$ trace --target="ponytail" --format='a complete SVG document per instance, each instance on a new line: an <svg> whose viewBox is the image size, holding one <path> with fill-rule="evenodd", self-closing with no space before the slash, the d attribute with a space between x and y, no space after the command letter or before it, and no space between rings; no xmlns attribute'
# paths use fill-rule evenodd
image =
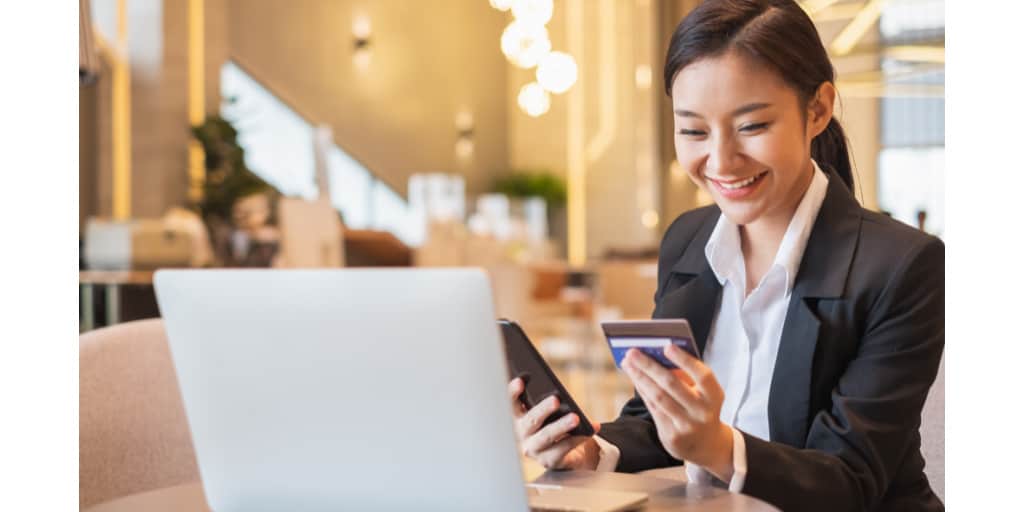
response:
<svg viewBox="0 0 1024 512"><path fill-rule="evenodd" d="M833 116L825 130L813 139L811 145L811 157L822 167L830 168L837 173L849 190L853 192L853 175L846 135L839 122Z"/></svg>

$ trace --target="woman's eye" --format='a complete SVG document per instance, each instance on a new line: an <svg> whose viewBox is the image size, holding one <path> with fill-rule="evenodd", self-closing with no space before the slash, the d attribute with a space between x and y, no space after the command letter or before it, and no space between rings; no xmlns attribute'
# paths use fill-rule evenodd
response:
<svg viewBox="0 0 1024 512"><path fill-rule="evenodd" d="M697 130L680 129L678 133L682 135L691 136L701 136L705 135L705 132L698 130Z"/></svg>
<svg viewBox="0 0 1024 512"><path fill-rule="evenodd" d="M740 131L748 133L756 132L761 130L767 127L770 123L758 123L754 124L751 124L740 127Z"/></svg>

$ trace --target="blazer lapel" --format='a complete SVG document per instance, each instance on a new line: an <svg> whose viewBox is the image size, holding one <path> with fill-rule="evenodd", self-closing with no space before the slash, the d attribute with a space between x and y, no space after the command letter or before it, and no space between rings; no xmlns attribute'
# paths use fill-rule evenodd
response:
<svg viewBox="0 0 1024 512"><path fill-rule="evenodd" d="M685 318L690 324L699 350L702 355L721 293L721 286L706 259L704 249L718 218L716 214L706 222L696 234L680 258L671 269L668 283L664 286L669 290L660 300L654 313L654 318Z"/></svg>
<svg viewBox="0 0 1024 512"><path fill-rule="evenodd" d="M815 310L819 300L842 298L860 231L860 207L837 175L827 170L829 182L825 198L808 240L794 284L781 337L769 398L768 411L771 440L794 446L803 446L809 426L811 381L814 356L818 341L820 322Z"/></svg>

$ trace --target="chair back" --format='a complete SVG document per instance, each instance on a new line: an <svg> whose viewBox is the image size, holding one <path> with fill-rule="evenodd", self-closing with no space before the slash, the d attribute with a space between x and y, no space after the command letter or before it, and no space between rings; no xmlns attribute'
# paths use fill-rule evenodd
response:
<svg viewBox="0 0 1024 512"><path fill-rule="evenodd" d="M80 508L129 495L170 486L200 481L191 438L165 334L164 323L160 318L126 323L85 333L80 336L80 403L79 486Z"/></svg>

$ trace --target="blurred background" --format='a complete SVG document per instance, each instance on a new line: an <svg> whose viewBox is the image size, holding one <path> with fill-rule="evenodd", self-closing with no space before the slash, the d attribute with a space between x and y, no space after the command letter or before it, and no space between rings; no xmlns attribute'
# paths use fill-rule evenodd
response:
<svg viewBox="0 0 1024 512"><path fill-rule="evenodd" d="M670 106L660 75L670 33L697 0L80 0L80 330L159 315L152 290L152 271L168 267L254 267L481 266L491 273L498 315L519 321L594 421L612 420L632 389L616 372L597 324L602 320L651 317L658 245L665 228L682 212L709 203L674 162ZM805 0L801 4L817 24L837 68L841 120L851 140L858 200L865 206L942 237L944 226L944 4L935 0Z"/></svg>

